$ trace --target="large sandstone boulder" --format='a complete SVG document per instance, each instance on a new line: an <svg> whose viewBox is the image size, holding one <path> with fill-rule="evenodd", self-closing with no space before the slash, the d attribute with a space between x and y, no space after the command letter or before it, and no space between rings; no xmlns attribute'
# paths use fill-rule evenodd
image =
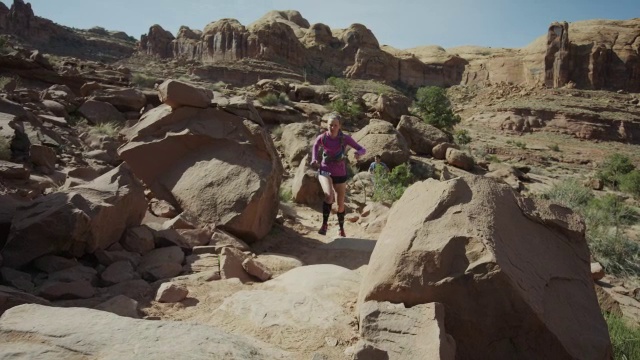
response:
<svg viewBox="0 0 640 360"><path fill-rule="evenodd" d="M167 201L190 218L196 219L202 224L213 224L248 241L254 241L266 235L270 229L277 214L279 198L278 193L283 173L283 169L271 138L264 128L255 123L230 113L220 108L209 108L203 109L185 106L174 109L166 105L162 105L146 113L139 122L125 133L128 142L118 149L121 158L130 165L137 177L143 180L158 198ZM162 161L150 161L150 159L162 159Z"/></svg>
<svg viewBox="0 0 640 360"><path fill-rule="evenodd" d="M314 206L320 203L324 198L324 193L317 177L317 171L308 166L308 156L307 154L296 170L292 184L292 194L294 202Z"/></svg>
<svg viewBox="0 0 640 360"><path fill-rule="evenodd" d="M449 142L452 140L450 135L435 127L426 123L422 120L414 116L402 115L396 129L403 135L407 142L410 149L420 155L431 155L433 147L439 144Z"/></svg>
<svg viewBox="0 0 640 360"><path fill-rule="evenodd" d="M291 355L270 345L250 337L239 335L232 335L212 326L193 324L184 322L152 321L127 318L103 311L81 308L58 308L31 304L15 307L7 311L0 320L0 334L8 334L0 350L0 358L7 358L19 353L25 358L62 359L76 359L80 353L83 358L120 359L177 359L184 358L187 351L189 358L227 360L292 359ZM39 341L25 346L24 337L35 337Z"/></svg>
<svg viewBox="0 0 640 360"><path fill-rule="evenodd" d="M390 167L394 167L403 163L409 160L410 154L409 148L407 142L400 132L395 129L392 124L386 121L377 119L372 119L368 125L352 135L355 141L367 149L367 153L356 161L354 151L349 151L349 160L357 165L360 169L366 169L373 160L375 155L381 155L382 161Z"/></svg>
<svg viewBox="0 0 640 360"><path fill-rule="evenodd" d="M128 227L139 225L144 216L147 206L142 185L133 176L127 166L123 164L86 184L38 198L30 204L17 208L6 244L1 252L7 266L17 268L41 256L49 254L66 254L79 257L87 253L92 253L98 249L105 249L119 240Z"/></svg>
<svg viewBox="0 0 640 360"><path fill-rule="evenodd" d="M287 161L293 166L297 166L305 155L311 154L313 143L315 139L320 133L321 129L318 125L311 123L295 123L284 126L282 137L280 142Z"/></svg>
<svg viewBox="0 0 640 360"><path fill-rule="evenodd" d="M368 301L360 306L360 320L359 329L362 339L357 346L356 359L368 360L373 358L366 356L372 348L380 352L384 352L388 359L419 360L429 359L440 360L455 360L455 340L444 331L445 316L444 305L437 303L423 304L407 308L402 304L394 304L387 302Z"/></svg>
<svg viewBox="0 0 640 360"><path fill-rule="evenodd" d="M569 209L545 202L519 197L507 186L482 177L470 176L442 182L429 180L412 185L394 205L372 255L360 292L360 304L370 300L403 303L408 306L437 302L445 306L445 330L457 341L456 357L462 359L514 359L518 358L577 359L607 359L611 357L611 346L606 324L599 309L590 272L590 254L585 239L583 221Z"/></svg>

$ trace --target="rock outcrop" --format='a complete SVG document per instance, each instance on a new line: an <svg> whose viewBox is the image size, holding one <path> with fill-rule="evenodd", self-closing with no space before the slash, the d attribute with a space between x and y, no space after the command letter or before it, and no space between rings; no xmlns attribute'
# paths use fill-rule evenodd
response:
<svg viewBox="0 0 640 360"><path fill-rule="evenodd" d="M159 86L167 91L163 96L171 105L164 104L146 113L136 125L126 131L127 143L120 147L118 151L122 159L130 165L132 170L153 192L157 198L167 201L175 208L188 214L189 218L197 219L200 225L218 226L247 241L254 241L266 235L271 228L277 213L278 193L283 173L283 169L271 138L264 128L255 122L234 114L224 108L212 107L202 108L186 106L179 101L185 97L172 91L184 91L185 83L180 86ZM247 114L256 113L253 107ZM152 157L163 161L149 161Z"/></svg>
<svg viewBox="0 0 640 360"><path fill-rule="evenodd" d="M470 176L441 182L429 180L412 185L394 205L374 250L360 292L360 304L369 301L400 303L410 306L435 302L443 304L445 309L445 331L456 340L456 358L469 359L502 358L604 359L611 358L611 346L606 325L599 308L590 272L590 255L585 239L585 226L576 214L563 207L518 196L507 186L482 177Z"/></svg>
<svg viewBox="0 0 640 360"><path fill-rule="evenodd" d="M460 82L466 61L459 57L452 56L443 63L425 64L410 54L404 52L401 56L385 51L379 44L372 32L362 24L353 24L349 28L333 30L323 24L310 24L296 11L273 11L246 27L234 19L222 19L208 24L201 33L182 26L176 38L157 25L151 27L148 34L141 36L140 51L161 58L179 58L197 60L205 64L213 64L226 61L249 59L285 64L297 74L304 72L312 78L318 74L331 75L343 74L348 77L381 80L379 81L403 83L411 86L432 85L449 86Z"/></svg>

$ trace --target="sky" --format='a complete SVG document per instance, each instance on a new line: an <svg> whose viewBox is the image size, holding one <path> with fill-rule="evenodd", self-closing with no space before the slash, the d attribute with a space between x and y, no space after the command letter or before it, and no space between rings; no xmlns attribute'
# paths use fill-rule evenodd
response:
<svg viewBox="0 0 640 360"><path fill-rule="evenodd" d="M61 25L84 29L99 26L109 30L123 31L137 39L148 32L150 26L158 24L175 35L181 24L201 31L208 23L224 18L234 18L247 26L272 10L298 10L311 24L322 23L332 28L345 28L354 23L363 24L372 31L381 45L389 45L399 49L430 45L437 45L447 48L466 45L515 48L523 47L546 33L550 23L557 21L569 22L592 19L628 19L640 16L640 0L500 0L275 0L29 0L24 0L31 3L36 16L47 18ZM9 8L13 0L2 0Z"/></svg>

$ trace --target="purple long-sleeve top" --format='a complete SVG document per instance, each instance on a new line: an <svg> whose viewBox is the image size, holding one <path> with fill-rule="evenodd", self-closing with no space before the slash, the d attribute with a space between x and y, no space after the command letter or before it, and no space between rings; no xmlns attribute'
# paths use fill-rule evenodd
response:
<svg viewBox="0 0 640 360"><path fill-rule="evenodd" d="M324 150L329 157L334 157L341 151L341 143L339 135L333 138L326 132L320 135L316 138L313 146L312 161L321 161L319 170L329 172L333 176L346 176L346 166L344 160L333 162L325 162L324 159L317 159L318 152L321 146L323 148L323 142L322 138L326 135L324 142ZM343 133L343 141L345 148L345 157L346 155L346 146L350 146L356 150L358 155L361 156L366 153L366 149L360 145L350 136Z"/></svg>

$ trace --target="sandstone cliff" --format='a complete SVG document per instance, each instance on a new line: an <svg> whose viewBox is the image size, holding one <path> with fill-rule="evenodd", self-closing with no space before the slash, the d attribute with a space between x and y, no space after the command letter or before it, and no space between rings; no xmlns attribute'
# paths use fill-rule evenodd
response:
<svg viewBox="0 0 640 360"><path fill-rule="evenodd" d="M623 89L633 91L640 89L640 19L622 21L598 20L551 24L547 33L525 47L518 49L490 48L468 46L446 49L436 46L427 46L401 50L386 46L380 46L374 34L364 25L354 24L346 29L332 29L324 24L310 24L296 11L273 11L246 27L234 19L223 19L210 23L202 32L183 27L175 37L157 25L151 27L148 34L143 36L140 43L141 52L162 58L183 58L208 64L245 59L252 59L285 64L296 72L321 79L334 75L362 79L370 79L410 86L505 83L561 87L571 82L582 88L593 89Z"/></svg>
<svg viewBox="0 0 640 360"><path fill-rule="evenodd" d="M376 80L413 86L421 86L426 84L448 86L460 83L466 62L462 57L452 55L440 62L424 63L412 54L381 46L372 32L363 24L353 24L346 29L331 29L325 24L311 24L296 11L273 11L246 27L234 19L222 19L208 24L202 32L183 27L175 37L157 25L152 26L147 35L143 35L140 44L140 52L161 58L182 58L200 61L205 64L248 58L285 64L311 77L322 79L330 75Z"/></svg>

